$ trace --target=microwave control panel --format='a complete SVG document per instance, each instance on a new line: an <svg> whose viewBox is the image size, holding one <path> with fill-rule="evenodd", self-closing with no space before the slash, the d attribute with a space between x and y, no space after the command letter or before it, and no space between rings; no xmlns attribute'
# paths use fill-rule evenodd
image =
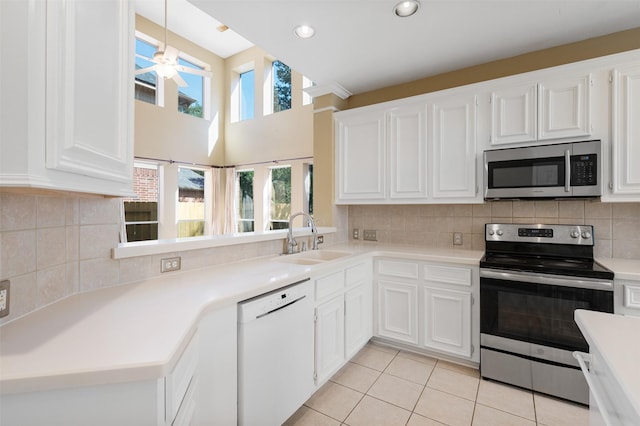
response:
<svg viewBox="0 0 640 426"><path fill-rule="evenodd" d="M577 155L571 156L571 176L570 178L571 186L588 186L597 185L597 154L589 154L587 155Z"/></svg>

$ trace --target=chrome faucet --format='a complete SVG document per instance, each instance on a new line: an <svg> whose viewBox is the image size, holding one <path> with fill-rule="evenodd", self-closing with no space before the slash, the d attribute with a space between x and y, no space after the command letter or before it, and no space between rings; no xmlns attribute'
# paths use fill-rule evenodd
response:
<svg viewBox="0 0 640 426"><path fill-rule="evenodd" d="M312 250L318 250L318 245L317 228L314 219L308 214L304 212L298 212L291 215L289 219L289 225L287 237L287 254L294 253L294 248L298 245L297 241L293 237L293 220L298 216L305 216L308 220L308 222L311 227L312 235L313 235Z"/></svg>

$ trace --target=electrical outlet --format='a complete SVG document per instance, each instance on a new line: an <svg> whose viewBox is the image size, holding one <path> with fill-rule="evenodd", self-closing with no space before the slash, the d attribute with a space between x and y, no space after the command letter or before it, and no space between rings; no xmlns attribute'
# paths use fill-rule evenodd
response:
<svg viewBox="0 0 640 426"><path fill-rule="evenodd" d="M167 258L161 259L161 273L180 270L181 268L181 257L173 257L171 258Z"/></svg>
<svg viewBox="0 0 640 426"><path fill-rule="evenodd" d="M377 235L376 230L365 230L367 229L363 230L363 240L372 241L377 241Z"/></svg>
<svg viewBox="0 0 640 426"><path fill-rule="evenodd" d="M352 237L353 239L358 240L359 238L359 229L355 228L353 230Z"/></svg>
<svg viewBox="0 0 640 426"><path fill-rule="evenodd" d="M459 232L455 232L454 234L453 232L453 245L463 245L463 234Z"/></svg>
<svg viewBox="0 0 640 426"><path fill-rule="evenodd" d="M324 243L324 236L322 235L318 235L317 238L317 243L320 244Z"/></svg>
<svg viewBox="0 0 640 426"><path fill-rule="evenodd" d="M10 280L5 280L0 282L0 318L9 315L10 299Z"/></svg>

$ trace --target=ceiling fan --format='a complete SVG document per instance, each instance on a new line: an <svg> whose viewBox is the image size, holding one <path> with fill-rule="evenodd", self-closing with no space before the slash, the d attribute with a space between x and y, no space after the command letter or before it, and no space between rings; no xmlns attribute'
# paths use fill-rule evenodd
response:
<svg viewBox="0 0 640 426"><path fill-rule="evenodd" d="M188 67L179 64L178 59L179 51L175 48L167 44L167 36L168 32L167 25L167 0L164 0L164 50L158 49L150 60L154 65L136 70L135 75L143 74L148 72L155 71L157 75L167 79L172 78L179 87L187 87L187 84L178 72L183 72L207 77L211 77L211 72L205 70Z"/></svg>

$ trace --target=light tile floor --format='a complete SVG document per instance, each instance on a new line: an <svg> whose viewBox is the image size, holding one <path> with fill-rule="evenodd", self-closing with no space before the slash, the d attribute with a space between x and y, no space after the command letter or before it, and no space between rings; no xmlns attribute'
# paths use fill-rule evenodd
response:
<svg viewBox="0 0 640 426"><path fill-rule="evenodd" d="M478 370L448 362L370 343L320 389L287 421L284 425L351 426L433 426L437 425L468 426L500 426L504 425L523 426L575 426L588 425L589 412L586 407L514 387L481 379Z"/></svg>

